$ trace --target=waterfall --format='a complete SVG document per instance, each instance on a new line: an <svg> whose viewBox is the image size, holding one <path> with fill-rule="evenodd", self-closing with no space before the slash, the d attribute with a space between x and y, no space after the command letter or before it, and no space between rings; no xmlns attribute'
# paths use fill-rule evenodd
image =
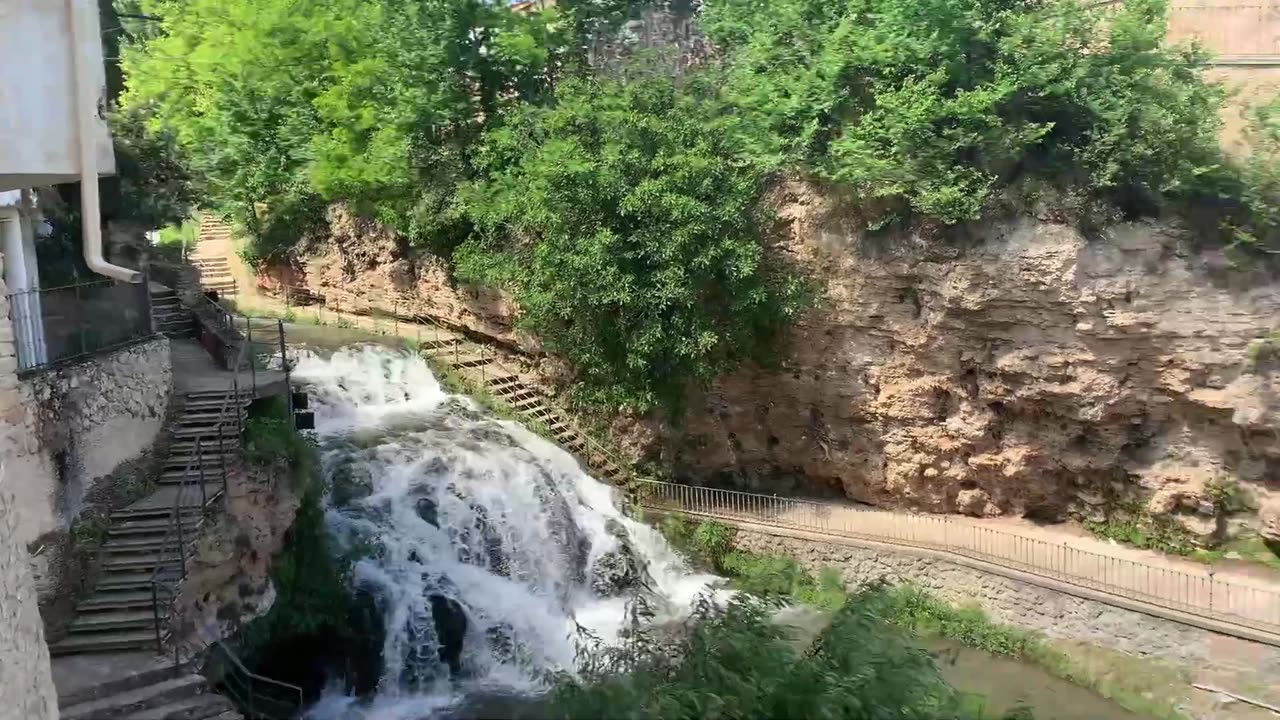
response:
<svg viewBox="0 0 1280 720"><path fill-rule="evenodd" d="M691 573L655 530L627 518L616 506L616 491L590 477L572 456L517 424L487 417L468 398L446 394L421 357L379 346L342 349L328 357L303 352L293 376L311 395L323 468L331 485L327 524L339 547L358 556L353 571L356 588L376 606L381 623L382 662L376 698L359 706L363 716L350 712L356 701L335 691L311 711L316 718L363 717L373 720L414 720L444 713L470 697L536 695L547 671L572 669L581 629L609 642L625 624L629 600L639 591L648 595L659 618L680 616L713 577Z"/></svg>

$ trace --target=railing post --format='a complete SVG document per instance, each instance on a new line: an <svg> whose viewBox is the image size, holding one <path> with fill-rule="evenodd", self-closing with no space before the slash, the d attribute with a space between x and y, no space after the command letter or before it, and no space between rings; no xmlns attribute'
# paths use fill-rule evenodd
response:
<svg viewBox="0 0 1280 720"><path fill-rule="evenodd" d="M151 590L153 605L153 616L156 644L156 650L158 654L163 652L159 607L159 598L156 579L153 577L151 586ZM162 563L163 561L163 549L162 551Z"/></svg>
<svg viewBox="0 0 1280 720"><path fill-rule="evenodd" d="M226 456L224 446L224 428L225 418L220 417L217 427L218 439L219 469L221 477L223 490L223 499L224 507L226 506L228 491L228 482L226 466Z"/></svg>
<svg viewBox="0 0 1280 720"><path fill-rule="evenodd" d="M291 429L296 430L292 395L291 388L291 379L290 367L287 355L287 350L285 332L282 320L278 320L279 345L281 356L281 363L285 378L285 394L287 407L288 421Z"/></svg>
<svg viewBox="0 0 1280 720"><path fill-rule="evenodd" d="M80 284L76 284L74 287L76 313L77 319L77 331L80 354L84 354L87 352L86 343L84 332L84 318L83 307L80 289Z"/></svg>
<svg viewBox="0 0 1280 720"><path fill-rule="evenodd" d="M142 298L144 306L144 315L146 319L146 325L152 335L159 331L156 326L153 312L152 299L149 276L145 274L141 283L142 287Z"/></svg>
<svg viewBox="0 0 1280 720"><path fill-rule="evenodd" d="M257 390L256 375L256 363L254 357L254 352L252 336L252 319L246 316L246 330L247 358L249 362L251 373L252 388L255 395ZM238 372L238 366L236 371Z"/></svg>
<svg viewBox="0 0 1280 720"><path fill-rule="evenodd" d="M208 502L205 480L205 470L203 460L203 439L197 436L195 451L196 462L199 469L198 474L201 492L201 513Z"/></svg>

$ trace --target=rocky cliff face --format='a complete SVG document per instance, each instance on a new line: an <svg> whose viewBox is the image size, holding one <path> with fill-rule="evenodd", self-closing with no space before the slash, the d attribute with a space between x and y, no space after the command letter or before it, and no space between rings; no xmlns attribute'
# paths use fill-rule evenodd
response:
<svg viewBox="0 0 1280 720"><path fill-rule="evenodd" d="M1167 224L1117 224L1093 241L1049 215L1028 215L970 230L966 239L930 240L917 236L869 237L847 220L829 198L793 183L778 192L783 248L822 283L826 297L794 330L779 370L745 368L697 395L672 455L679 472L696 476L728 472L766 489L774 478L796 477L836 487L853 500L989 516L1015 514L1051 519L1094 516L1108 499L1135 491L1153 512L1177 512L1192 526L1206 522L1207 483L1235 480L1250 488L1270 513L1280 493L1280 378L1263 338L1280 328L1280 285L1274 272L1231 269L1221 254L1193 247L1190 233Z"/></svg>
<svg viewBox="0 0 1280 720"><path fill-rule="evenodd" d="M869 503L987 516L1024 515L1046 519L1097 517L1115 499L1133 497L1153 512L1174 514L1198 533L1212 530L1210 486L1224 481L1248 488L1280 538L1280 341L1266 339L1280 329L1280 281L1273 270L1232 268L1219 252L1195 247L1192 233L1173 224L1117 224L1092 241L1052 213L1028 214L931 239L916 235L867 236L831 198L799 182L778 188L779 250L816 279L823 293L817 305L793 329L775 369L745 368L691 395L688 414L676 429L631 421L616 423L616 435L639 456L659 457L678 476L698 482L713 479L767 492L831 492ZM331 214L332 236L299 266L301 281L321 293L334 288L411 293L436 316L527 350L534 346L512 330L513 304L497 294L450 286L441 267L414 258L391 234L337 211Z"/></svg>

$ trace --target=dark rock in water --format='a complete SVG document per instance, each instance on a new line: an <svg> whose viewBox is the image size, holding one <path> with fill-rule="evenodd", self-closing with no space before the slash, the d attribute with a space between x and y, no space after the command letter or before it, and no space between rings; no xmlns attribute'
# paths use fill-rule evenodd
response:
<svg viewBox="0 0 1280 720"><path fill-rule="evenodd" d="M456 676L462 671L461 659L468 622L465 610L456 600L437 594L432 594L428 598L438 642L440 660L448 665L452 674Z"/></svg>
<svg viewBox="0 0 1280 720"><path fill-rule="evenodd" d="M485 633L491 653L495 660L502 663L509 662L514 658L516 646L510 626L505 624L488 628Z"/></svg>
<svg viewBox="0 0 1280 720"><path fill-rule="evenodd" d="M415 504L415 511L419 517L429 524L435 527L439 528L438 512L436 503L429 498L422 497L418 499Z"/></svg>
<svg viewBox="0 0 1280 720"><path fill-rule="evenodd" d="M627 553L620 551L611 551L599 557L593 565L591 575L591 587L596 594L605 597L612 597L620 594L633 586L637 579L637 569L632 559Z"/></svg>
<svg viewBox="0 0 1280 720"><path fill-rule="evenodd" d="M510 563L503 551L502 539L489 520L487 511L483 506L473 505L472 509L476 519L473 528L462 528L456 531L455 539L459 560L465 563L485 567L495 574L504 577L510 577ZM472 549L473 531L478 531L482 548L479 553Z"/></svg>
<svg viewBox="0 0 1280 720"><path fill-rule="evenodd" d="M549 473L544 471L535 487L535 491L548 517L548 528L552 535L557 550L561 555L570 577L575 583L581 583L586 580L588 560L590 551L590 542L577 525L568 500L556 488L554 480ZM568 588L563 588L561 593L567 595Z"/></svg>
<svg viewBox="0 0 1280 720"><path fill-rule="evenodd" d="M643 559L633 546L624 526L611 519L606 525L607 531L618 539L618 549L604 554L596 560L591 569L591 586L594 592L603 597L610 597L618 595L639 585L649 585L649 578L646 565Z"/></svg>
<svg viewBox="0 0 1280 720"><path fill-rule="evenodd" d="M346 673L350 693L361 696L375 693L383 670L383 650L385 639L385 627L384 612L376 591L362 585L356 589L349 611L348 619L351 632L345 654Z"/></svg>

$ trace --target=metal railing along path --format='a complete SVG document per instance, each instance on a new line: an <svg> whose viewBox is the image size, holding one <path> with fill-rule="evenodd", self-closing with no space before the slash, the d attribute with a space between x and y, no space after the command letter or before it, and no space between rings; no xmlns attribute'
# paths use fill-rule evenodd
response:
<svg viewBox="0 0 1280 720"><path fill-rule="evenodd" d="M184 528L192 517L200 521L218 499L227 497L228 481L227 452L232 449L242 452L243 415L246 401L256 397L258 381L256 369L258 362L253 336L254 321L267 321L279 335L266 340L272 351L278 346L287 395L290 369L282 320L238 316L210 301L203 309L203 321L212 323L229 341L238 345L234 361L230 363L231 379L222 397L215 424L196 438L194 453L186 466L176 493L168 530L162 542L156 569L151 577L153 619L157 651L164 653L166 642L170 640L182 581L186 578L187 548L192 539ZM219 666L222 686L251 717L269 720L286 720L297 716L303 705L303 694L299 687L250 672L231 649L219 640L205 645L209 661ZM216 443L217 462L212 470L204 464L206 446L212 451ZM182 664L182 648L175 641L172 645L175 666ZM212 496L207 492L211 480L220 486ZM246 383L241 378L247 368L249 374ZM198 491L200 501L198 506L193 502ZM292 423L292 406L289 402L289 418Z"/></svg>
<svg viewBox="0 0 1280 720"><path fill-rule="evenodd" d="M832 537L849 538L934 551L977 560L1148 605L1210 619L1277 636L1280 642L1280 591L1217 577L1209 571L1201 574L1106 555L980 525L952 517L890 511L638 479L636 500L644 507L700 517L793 529Z"/></svg>
<svg viewBox="0 0 1280 720"><path fill-rule="evenodd" d="M87 282L59 287L33 289L8 294L9 314L13 325L18 371L32 371L118 348L153 335L149 282L145 279L137 284L122 283L111 280Z"/></svg>

